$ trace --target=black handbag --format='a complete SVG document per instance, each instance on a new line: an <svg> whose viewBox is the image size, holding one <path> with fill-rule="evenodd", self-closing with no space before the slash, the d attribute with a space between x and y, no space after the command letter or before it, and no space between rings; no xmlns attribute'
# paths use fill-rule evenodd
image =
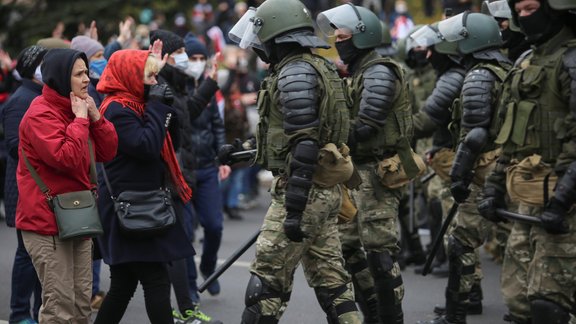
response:
<svg viewBox="0 0 576 324"><path fill-rule="evenodd" d="M176 214L173 206L171 194L169 190L164 188L146 191L123 191L116 197L113 193L107 174L104 167L102 167L103 176L114 203L114 209L121 229L123 234L129 237L140 238L148 238L163 235L176 224Z"/></svg>
<svg viewBox="0 0 576 324"><path fill-rule="evenodd" d="M54 196L51 195L49 189L39 176L37 172L30 163L22 148L22 155L25 163L33 178L44 194L55 215L58 231L59 238L62 240L77 238L88 238L97 236L103 234L103 231L98 212L94 190L85 190L65 193ZM91 141L89 139L90 161L90 179L93 187L97 187L97 180L95 164Z"/></svg>

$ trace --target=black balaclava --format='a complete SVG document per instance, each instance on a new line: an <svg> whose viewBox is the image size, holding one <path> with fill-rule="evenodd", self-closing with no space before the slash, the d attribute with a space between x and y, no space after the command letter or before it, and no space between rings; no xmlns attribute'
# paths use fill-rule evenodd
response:
<svg viewBox="0 0 576 324"><path fill-rule="evenodd" d="M57 92L62 96L69 97L71 91L71 79L73 67L77 59L84 59L87 68L89 66L87 56L82 52L71 49L51 49L45 54L41 67L42 79L43 83Z"/></svg>
<svg viewBox="0 0 576 324"><path fill-rule="evenodd" d="M538 9L528 16L517 17L519 27L526 36L527 41L532 44L539 44L544 42L557 33L565 26L565 15L561 12L551 9L548 5L547 1L540 1L541 5Z"/></svg>
<svg viewBox="0 0 576 324"><path fill-rule="evenodd" d="M405 62L412 69L417 69L425 67L429 62L427 58L427 51L425 50L415 50L413 49L408 52Z"/></svg>
<svg viewBox="0 0 576 324"><path fill-rule="evenodd" d="M440 75L442 74L446 71L454 64L452 60L448 57L448 55L440 53L436 51L434 46L430 47L431 52L431 56L428 59L433 68L435 69L439 76Z"/></svg>
<svg viewBox="0 0 576 324"><path fill-rule="evenodd" d="M360 57L364 56L364 55L372 49L358 49L354 44L352 38L348 38L350 39L334 43L340 58L344 63L349 65L354 64L356 60Z"/></svg>

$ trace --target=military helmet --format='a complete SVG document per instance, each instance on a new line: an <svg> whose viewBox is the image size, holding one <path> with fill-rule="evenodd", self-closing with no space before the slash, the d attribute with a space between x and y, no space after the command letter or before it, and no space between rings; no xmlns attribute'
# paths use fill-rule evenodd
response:
<svg viewBox="0 0 576 324"><path fill-rule="evenodd" d="M379 18L371 11L363 7L354 5L347 3L320 13L317 18L317 22L318 26L323 33L329 36L333 36L336 29L345 29L352 33L352 41L355 47L359 49L365 49L378 47L382 41L382 27Z"/></svg>
<svg viewBox="0 0 576 324"><path fill-rule="evenodd" d="M264 43L279 35L291 30L306 28L314 29L313 22L310 11L304 5L300 0L266 0L257 8L254 19L256 24L260 21L261 26L257 32L258 37L262 43Z"/></svg>
<svg viewBox="0 0 576 324"><path fill-rule="evenodd" d="M470 54L484 49L500 47L503 43L499 27L497 22L493 17L479 13L464 12L464 13L452 17L438 23L438 31L441 35L442 39L435 47L438 52L446 54Z"/></svg>

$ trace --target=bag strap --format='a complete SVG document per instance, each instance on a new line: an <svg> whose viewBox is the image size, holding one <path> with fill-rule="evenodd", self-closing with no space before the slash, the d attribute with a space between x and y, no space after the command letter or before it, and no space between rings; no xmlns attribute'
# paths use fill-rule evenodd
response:
<svg viewBox="0 0 576 324"><path fill-rule="evenodd" d="M42 180L36 170L31 164L28 159L25 153L23 148L21 148L22 155L25 163L32 177L38 185L47 198L50 200L53 198L50 193L50 189L47 186ZM94 154L92 148L92 143L89 137L88 141L90 158L90 180L92 185L97 186L97 179L96 166Z"/></svg>
<svg viewBox="0 0 576 324"><path fill-rule="evenodd" d="M116 197L114 196L112 188L108 177L105 168L104 164L102 162L101 166L101 170L104 178L105 183L110 194L111 199L114 201L116 201Z"/></svg>

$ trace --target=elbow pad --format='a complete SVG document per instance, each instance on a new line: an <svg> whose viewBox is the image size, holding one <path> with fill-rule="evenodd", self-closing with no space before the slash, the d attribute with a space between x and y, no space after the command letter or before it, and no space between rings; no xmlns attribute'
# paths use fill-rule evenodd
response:
<svg viewBox="0 0 576 324"><path fill-rule="evenodd" d="M458 147L450 174L452 181L464 180L468 185L472 178L474 165L478 157L487 143L488 141L488 131L483 128L473 128L467 135L463 141Z"/></svg>
<svg viewBox="0 0 576 324"><path fill-rule="evenodd" d="M576 161L570 164L568 168L564 174L557 183L555 190L554 196L557 201L562 204L565 209L569 209L576 200Z"/></svg>
<svg viewBox="0 0 576 324"><path fill-rule="evenodd" d="M451 119L451 114L450 109L454 100L460 96L461 91L464 80L465 71L460 68L452 68L439 77L431 95L428 97L422 110L437 124L441 126L447 126Z"/></svg>

